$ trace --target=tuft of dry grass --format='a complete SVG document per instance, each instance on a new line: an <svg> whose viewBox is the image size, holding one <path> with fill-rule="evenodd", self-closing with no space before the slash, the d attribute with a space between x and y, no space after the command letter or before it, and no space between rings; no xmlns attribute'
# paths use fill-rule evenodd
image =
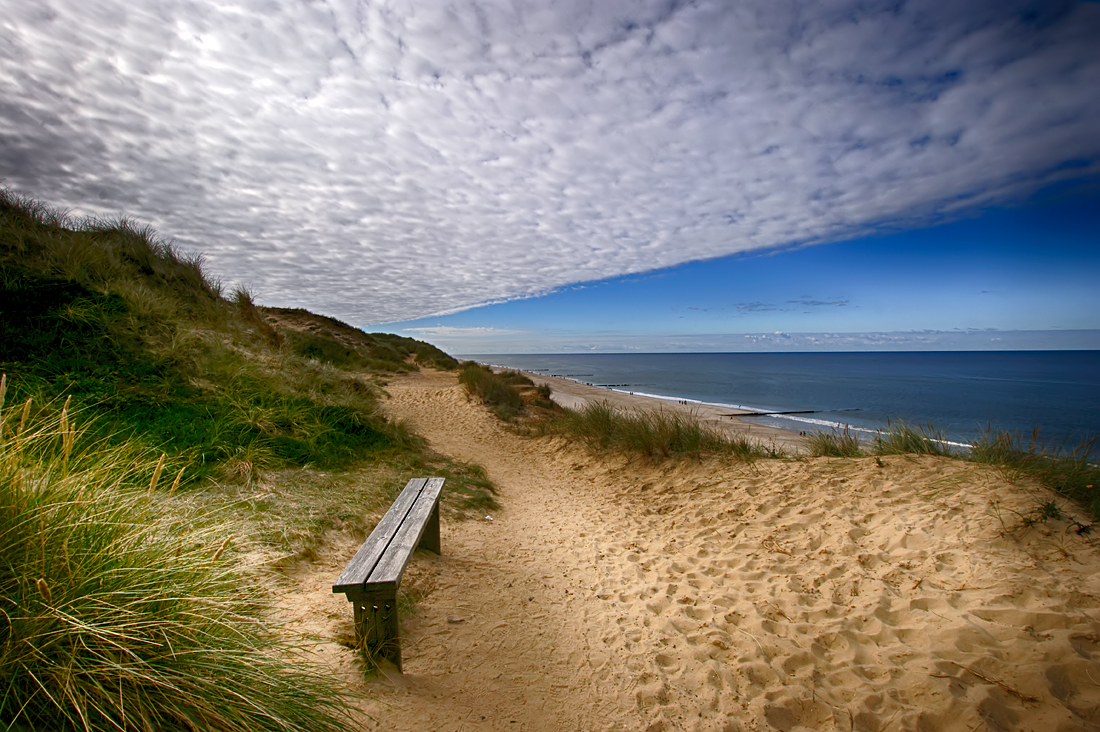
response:
<svg viewBox="0 0 1100 732"><path fill-rule="evenodd" d="M808 445L812 456L843 457L863 457L866 453L857 436L853 434L847 425L841 430L819 431L808 436Z"/></svg>

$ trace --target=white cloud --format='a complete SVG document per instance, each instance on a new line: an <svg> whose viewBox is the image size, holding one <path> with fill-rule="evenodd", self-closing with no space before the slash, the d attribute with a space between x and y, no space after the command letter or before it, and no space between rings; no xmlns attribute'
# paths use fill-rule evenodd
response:
<svg viewBox="0 0 1100 732"><path fill-rule="evenodd" d="M1023 195L1042 184L1099 170L1100 5L1068 2L771 2L436 2L241 3L233 7L169 0L154 6L98 0L0 0L0 184L77 212L134 215L190 249L204 251L215 274L251 285L265 302L308 307L359 324L390 322L543 293L555 288L758 248L834 239L877 225Z"/></svg>

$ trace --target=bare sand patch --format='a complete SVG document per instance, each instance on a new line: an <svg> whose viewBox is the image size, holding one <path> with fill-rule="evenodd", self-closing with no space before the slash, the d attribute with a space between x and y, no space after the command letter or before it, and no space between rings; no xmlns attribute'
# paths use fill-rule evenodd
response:
<svg viewBox="0 0 1100 732"><path fill-rule="evenodd" d="M417 554L406 581L424 596L402 630L406 673L361 682L355 654L334 641L351 634L350 611L341 597L325 593L357 546L336 536L321 558L289 578L284 613L320 638L335 675L356 685L363 729L498 730L1100 730L1100 554L1094 540L1063 520L1019 528L1019 517L1036 506L1036 489L1010 484L993 469L941 458L763 460L756 463L684 463L659 468L618 458L601 461L558 440L519 438L466 396L451 374L429 372L391 381L388 408L395 417L408 419L441 453L482 464L500 488L503 509L487 520L444 523L441 556Z"/></svg>

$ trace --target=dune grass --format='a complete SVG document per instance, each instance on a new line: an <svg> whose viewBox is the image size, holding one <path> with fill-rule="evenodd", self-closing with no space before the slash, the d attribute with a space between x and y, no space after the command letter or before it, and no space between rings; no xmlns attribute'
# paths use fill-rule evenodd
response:
<svg viewBox="0 0 1100 732"><path fill-rule="evenodd" d="M203 271L201 257L184 257L149 230L125 221L77 220L0 189L0 375L8 407L0 406L0 644L0 729L33 730L324 730L341 728L342 686L303 667L300 639L260 623L282 559L311 558L331 528L364 534L412 474L446 475L444 506L454 515L496 507L492 485L478 466L455 463L428 450L425 441L385 415L379 403L379 379L423 365L444 368L457 362L431 345L398 336L362 333L337 321L297 311L299 325L320 330L318 337L292 342L242 287L228 293ZM246 578L237 570L238 549L271 560Z"/></svg>
<svg viewBox="0 0 1100 732"><path fill-rule="evenodd" d="M869 455L955 455L959 452L952 449L945 435L930 425L910 424L903 421L891 421L886 429L876 433L866 445L847 425L841 429L823 430L810 434L807 442L811 455L835 457L863 457Z"/></svg>
<svg viewBox="0 0 1100 732"><path fill-rule="evenodd" d="M869 455L933 455L946 456L999 467L1010 480L1029 478L1058 494L1078 502L1095 521L1100 519L1100 448L1095 437L1068 449L1064 444L1049 444L1040 440L1038 428L1027 439L1018 434L988 430L985 434L967 447L956 448L949 444L944 434L931 426L912 425L902 422L892 422L886 430L875 435L866 447L849 429L824 431L810 435L808 442L812 456L863 457Z"/></svg>
<svg viewBox="0 0 1100 732"><path fill-rule="evenodd" d="M863 457L866 453L858 437L846 425L843 429L814 432L808 435L807 442L811 455L833 457Z"/></svg>
<svg viewBox="0 0 1100 732"><path fill-rule="evenodd" d="M901 421L894 421L889 423L886 430L878 433L872 439L872 453L879 455L917 454L946 456L953 454L945 435L930 425L911 424Z"/></svg>
<svg viewBox="0 0 1100 732"><path fill-rule="evenodd" d="M332 318L309 314L301 309L267 308L263 311L274 316L292 317L304 313L310 315L310 321L323 323L326 327L318 330L288 330L285 335L292 352L307 358L314 358L348 370L365 370L377 373L404 373L417 370L420 365L441 370L455 370L459 363L452 357L430 344L397 335L381 333L365 333Z"/></svg>
<svg viewBox="0 0 1100 732"><path fill-rule="evenodd" d="M807 437L807 444L811 456L820 457L865 457L868 453L862 441L846 426L840 430L835 429L823 430L811 433Z"/></svg>
<svg viewBox="0 0 1100 732"><path fill-rule="evenodd" d="M470 361L461 364L458 379L470 395L477 398L502 420L513 421L525 412L525 403L522 395L517 386L535 386L530 379L515 371L506 371L495 374L489 367Z"/></svg>
<svg viewBox="0 0 1100 732"><path fill-rule="evenodd" d="M278 654L273 634L260 620L265 604L254 583L242 581L229 554L236 537L226 518L173 510L173 496L180 482L156 455L129 445L90 440L64 407L55 420L37 419L28 404L4 407L0 396L0 579L0 723L17 730L334 730L346 728L338 686L298 659L292 662Z"/></svg>
<svg viewBox="0 0 1100 732"><path fill-rule="evenodd" d="M1096 437L1084 441L1069 450L1065 445L1043 443L1036 428L1028 439L1016 434L989 431L971 447L970 459L976 462L994 465L1000 468L1012 479L1027 476L1053 491L1082 505L1095 521L1100 519L1100 451Z"/></svg>
<svg viewBox="0 0 1100 732"><path fill-rule="evenodd" d="M592 402L577 410L566 409L542 423L539 430L545 434L556 434L577 440L593 451L601 453L616 452L639 455L655 461L673 458L695 458L705 456L723 456L750 461L758 458L783 456L782 451L773 446L766 446L744 438L731 437L719 429L704 424L696 415L670 410L647 411L643 410L625 411L617 409L607 402Z"/></svg>

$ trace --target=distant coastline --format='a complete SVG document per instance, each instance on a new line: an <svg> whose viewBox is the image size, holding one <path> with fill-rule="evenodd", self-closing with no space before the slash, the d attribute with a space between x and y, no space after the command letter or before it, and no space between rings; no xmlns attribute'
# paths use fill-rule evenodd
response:
<svg viewBox="0 0 1100 732"><path fill-rule="evenodd" d="M652 400L656 404L685 406L738 417L740 421L793 433L848 427L859 434L872 435L898 421L932 425L956 444L967 445L990 429L1030 435L1038 425L1042 440L1071 445L1100 433L1100 351L1043 351L983 352L899 352L744 354L491 354L471 356L482 363L529 372L534 378L557 378L562 388L569 383L589 385L605 396L612 393Z"/></svg>

